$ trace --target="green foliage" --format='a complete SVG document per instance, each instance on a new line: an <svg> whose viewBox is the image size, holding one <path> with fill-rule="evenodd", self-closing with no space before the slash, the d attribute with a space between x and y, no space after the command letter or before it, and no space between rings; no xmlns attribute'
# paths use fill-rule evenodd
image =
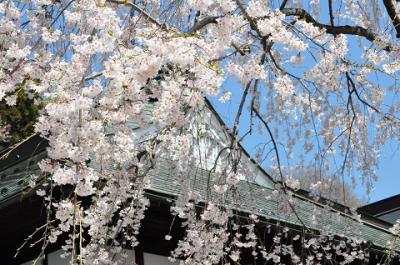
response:
<svg viewBox="0 0 400 265"><path fill-rule="evenodd" d="M34 133L34 125L38 118L40 111L43 107L42 103L37 105L36 100L40 97L36 94L32 93L25 90L25 82L22 82L16 91L17 97L16 104L12 106L7 105L5 100L0 101L0 119L2 123L10 126L9 132L10 136L7 142L0 142L1 145L5 146L9 146L14 144L26 138Z"/></svg>

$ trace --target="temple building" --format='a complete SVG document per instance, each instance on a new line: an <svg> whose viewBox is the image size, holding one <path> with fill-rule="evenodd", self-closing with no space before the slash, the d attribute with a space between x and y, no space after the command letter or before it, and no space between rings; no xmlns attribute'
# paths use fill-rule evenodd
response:
<svg viewBox="0 0 400 265"><path fill-rule="evenodd" d="M333 239L344 243L348 251L360 251L362 258L355 260L350 264L377 264L386 259L388 242L394 239L389 229L400 216L400 195L358 208L359 218L351 215L348 207L332 202L328 202L322 198L318 202L305 191L293 191L293 205L297 214L281 214L279 203L272 195L277 184L244 150L241 162L246 169L247 179L238 184L240 199L234 208L239 218L246 218L250 208L255 208L260 221L257 225L260 237L266 246L272 246L274 234L281 233L281 228L285 227L288 240L298 236L310 237L312 233L318 236L322 236L319 231L329 229ZM31 174L40 174L37 162L46 157L47 141L36 135L10 151L6 149L1 151L1 155L7 154L0 161L0 249L0 264L9 265L31 264L42 250L39 233L34 232L46 223L46 208L42 198L29 185ZM179 264L179 261L169 262L168 257L177 244L178 240L184 236L185 230L182 226L182 220L174 220L169 208L180 193L179 182L171 172L170 164L167 159L163 158L157 161L155 169L152 173L151 187L146 190L146 195L151 201L140 229L139 238L140 245L133 249L125 249L127 257L125 265L156 265ZM209 152L206 157L212 157L215 150L211 148L228 141L231 136L212 107L208 106L205 111L203 123L209 133L209 137L202 142L203 148ZM202 194L206 194L210 184L208 179L211 162L202 158L202 163L195 166L187 174L187 178L191 179L192 188ZM39 265L68 265L68 260L59 256L63 253L60 243L48 245L44 250L44 260L39 261ZM245 251L240 264L273 264L271 260L267 261L255 257ZM345 239L358 237L361 243L354 250L345 244L352 245ZM392 250L390 264L400 264L397 255L397 250ZM297 251L302 252L302 241L293 244ZM292 264L291 260L282 255L281 264ZM309 227L311 231L305 231L299 219ZM342 260L338 259L328 264L341 264ZM165 240L166 234L171 234L172 240ZM24 245L25 240L32 235L28 243ZM318 218L318 222L313 221L313 217ZM134 127L137 131L142 129ZM147 134L145 130L141 134ZM202 207L200 202L198 208Z"/></svg>

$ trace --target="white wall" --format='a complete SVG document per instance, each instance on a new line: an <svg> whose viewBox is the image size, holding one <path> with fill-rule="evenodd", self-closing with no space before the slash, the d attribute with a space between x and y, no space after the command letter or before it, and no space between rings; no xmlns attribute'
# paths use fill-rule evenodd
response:
<svg viewBox="0 0 400 265"><path fill-rule="evenodd" d="M171 262L169 261L168 257L157 255L152 254L148 253L144 253L143 255L144 259L144 265L179 265L179 261Z"/></svg>
<svg viewBox="0 0 400 265"><path fill-rule="evenodd" d="M205 107L192 122L191 126L194 132L201 131L201 136L198 145L194 145L194 155L197 161L201 161L202 165L195 165L204 169L209 170L213 167L216 159L221 149L231 144L231 137L223 127L218 119L212 111L206 107ZM242 173L246 178L246 180L270 188L274 186L270 178L262 171L260 169L257 164L244 153L242 153L240 158L239 167L239 173ZM224 159L222 155L219 160L219 162ZM222 163L218 163L217 167Z"/></svg>
<svg viewBox="0 0 400 265"><path fill-rule="evenodd" d="M47 255L48 261L48 265L68 265L69 261L69 259L67 258L61 258L60 255L61 255L65 252L62 250L59 250L52 252Z"/></svg>
<svg viewBox="0 0 400 265"><path fill-rule="evenodd" d="M60 255L61 255L65 252L62 250L57 250L47 255L48 261L48 265L69 265L69 259L67 258L61 258ZM124 250L127 257L124 262L125 263L118 263L121 265L135 265L135 254L133 250ZM27 264L23 264L21 265L26 265L31 264L29 263ZM116 259L118 259L119 258L117 254ZM37 264L40 265L42 264Z"/></svg>

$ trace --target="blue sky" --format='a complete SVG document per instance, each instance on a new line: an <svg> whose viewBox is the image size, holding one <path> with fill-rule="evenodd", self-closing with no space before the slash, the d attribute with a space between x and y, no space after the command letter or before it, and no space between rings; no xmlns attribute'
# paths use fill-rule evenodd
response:
<svg viewBox="0 0 400 265"><path fill-rule="evenodd" d="M364 188L360 182L354 191L360 198L369 202L377 201L400 193L400 176L397 175L400 173L400 154L398 150L400 142L396 139L389 142L382 148L381 156L379 159L379 167L377 170L378 179L374 184L374 190L367 196ZM241 87L243 86L231 78L225 82L223 86L233 92L231 100L224 104L219 103L216 99L210 99L224 121L231 127L233 121L235 117L241 96ZM348 36L349 44L349 49L348 58L360 62L360 56L363 50L360 47L360 39ZM391 77L384 76L380 74L374 74L370 76L371 80L383 88L387 88L395 82ZM317 21L324 23L329 24L328 10L327 1L321 1L321 11ZM254 156L255 151L253 146L264 139L256 139L253 137L250 139L246 139L243 143L248 152ZM304 61L306 68L313 63L311 59L305 57ZM301 75L301 72L307 69L289 69L290 71ZM393 97L389 96L385 98L385 103L393 103ZM371 46L369 41L361 41L363 47ZM339 25L344 25L347 23L352 24L351 22L342 20ZM244 126L248 126L248 119L242 119ZM244 112L243 116L249 116L249 113ZM307 7L307 0L304 5ZM343 7L334 7L334 9ZM300 152L302 150L296 149Z"/></svg>
<svg viewBox="0 0 400 265"><path fill-rule="evenodd" d="M383 147L378 170L377 171L379 178L374 184L374 190L367 196L365 189L360 182L354 191L358 196L360 198L368 202L372 202L380 200L400 193L400 177L397 175L400 170L400 154L396 147L398 146L394 141ZM233 79L229 79L224 83L223 87L233 92L231 100L223 104L217 101L218 97L209 99L227 125L231 128L236 114L241 97L242 85ZM264 140L256 137L251 137L244 140L243 145L250 154L254 157L255 153L255 149L254 146ZM248 120L249 113L245 111L242 117L243 117L241 125L245 127L249 125Z"/></svg>
<svg viewBox="0 0 400 265"><path fill-rule="evenodd" d="M370 196L370 200L371 202L383 199L400 193L400 175L399 177L400 169L400 155L399 151L394 149L392 145L388 145L383 148L380 166L378 173L379 178L375 185L375 189ZM363 191L359 188L356 192L360 193Z"/></svg>

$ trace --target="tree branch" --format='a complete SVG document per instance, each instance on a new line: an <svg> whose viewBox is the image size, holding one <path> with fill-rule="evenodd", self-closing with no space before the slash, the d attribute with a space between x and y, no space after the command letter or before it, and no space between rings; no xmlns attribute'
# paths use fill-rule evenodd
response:
<svg viewBox="0 0 400 265"><path fill-rule="evenodd" d="M265 128L266 128L272 143L275 154L277 160L278 168L282 184L283 183L285 183L285 181L281 168L280 158L276 142L271 130L268 124L259 112L257 108L252 108L252 110L255 114L258 119L262 122Z"/></svg>
<svg viewBox="0 0 400 265"><path fill-rule="evenodd" d="M166 25L161 23L154 18L143 9L137 5L131 2L127 1L109 0L108 1L108 2L118 4L125 5L130 7L139 12L143 15L151 22L155 24L159 27L163 29L166 29Z"/></svg>
<svg viewBox="0 0 400 265"><path fill-rule="evenodd" d="M335 35L340 34L350 35L354 35L364 37L368 40L372 42L376 39L376 35L371 31L367 29L360 26L352 26L348 25L340 26L333 26L321 23L314 19L308 12L303 9L299 8L285 8L280 11L287 16L296 16L301 19L303 19L307 22L313 24L313 25L322 29L325 29L327 33ZM389 52L393 49L389 44L382 49Z"/></svg>
<svg viewBox="0 0 400 265"><path fill-rule="evenodd" d="M373 42L377 37L369 30L359 26L351 26L347 25L343 26L333 26L325 24L320 23L313 18L308 12L303 9L297 8L285 8L281 11L287 16L296 16L317 27L325 29L327 33L334 34L338 34L355 35L364 37Z"/></svg>
<svg viewBox="0 0 400 265"><path fill-rule="evenodd" d="M250 80L246 85L242 97L237 114L236 115L232 132L233 132L233 136L234 136L232 140L235 139L235 138L238 133L238 129L240 118L248 93L250 89L252 80ZM233 140L232 143L233 145Z"/></svg>
<svg viewBox="0 0 400 265"><path fill-rule="evenodd" d="M279 9L282 10L284 7L285 9L286 3L287 5L288 0L283 0L281 4Z"/></svg>
<svg viewBox="0 0 400 265"><path fill-rule="evenodd" d="M348 83L349 86L350 84L352 88L351 93L353 93L354 92L358 100L366 106L373 110L374 111L379 114L382 114L380 110L379 110L375 107L362 98L359 93L357 89L356 90L356 86L349 73L347 72L346 71L346 76Z"/></svg>
<svg viewBox="0 0 400 265"><path fill-rule="evenodd" d="M394 27L396 31L396 38L400 38L400 18L396 13L396 8L392 0L383 0L384 5L390 17Z"/></svg>
<svg viewBox="0 0 400 265"><path fill-rule="evenodd" d="M237 4L240 10L245 18L249 23L252 30L256 31L259 36L262 37L262 35L259 29L258 29L256 21L248 14L243 4L240 0L236 0L236 4Z"/></svg>
<svg viewBox="0 0 400 265"><path fill-rule="evenodd" d="M333 11L332 0L328 0L329 9L329 13L331 26L334 26L334 20Z"/></svg>
<svg viewBox="0 0 400 265"><path fill-rule="evenodd" d="M276 142L271 130L267 122L262 116L259 112L258 109L253 107L252 110L255 114L257 118L261 121L266 129L270 137L271 141L273 145L273 149L275 153L277 161L279 173L280 174L281 182L283 186L282 191L288 196L289 196L289 192L288 194L287 189L286 181L281 170L281 167L279 154ZM287 202L295 216L306 230L311 231L298 214L292 202L287 198Z"/></svg>
<svg viewBox="0 0 400 265"><path fill-rule="evenodd" d="M209 16L195 23L187 32L188 33L193 33L201 29L209 24L217 24L217 19L221 17L219 16Z"/></svg>

